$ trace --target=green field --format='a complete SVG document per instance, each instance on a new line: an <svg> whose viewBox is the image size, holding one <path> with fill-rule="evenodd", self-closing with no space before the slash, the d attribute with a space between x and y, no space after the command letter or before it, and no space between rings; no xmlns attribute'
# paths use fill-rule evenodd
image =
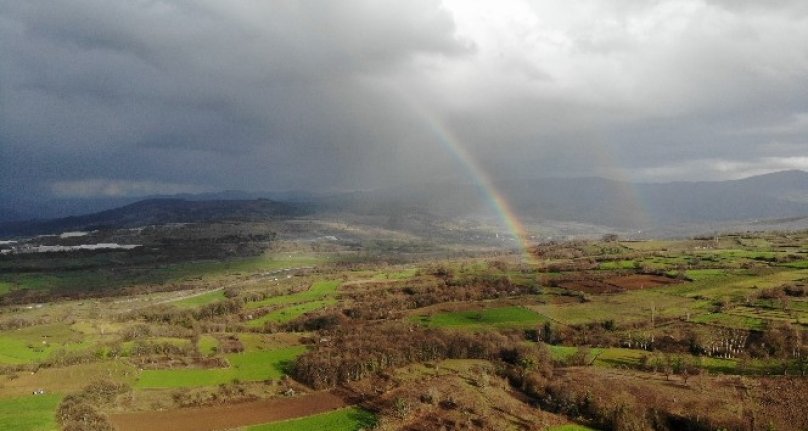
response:
<svg viewBox="0 0 808 431"><path fill-rule="evenodd" d="M608 295L592 296L589 302L583 303L548 304L530 306L529 308L556 321L570 325L598 322L614 319L622 323L645 321L649 320L653 311L657 317L672 317L676 318L685 317L690 313L704 312L713 303L708 300L701 300L668 294L665 289L671 289L667 287L659 290L651 289L630 291L615 295Z"/></svg>
<svg viewBox="0 0 808 431"><path fill-rule="evenodd" d="M356 431L360 429L371 429L376 422L375 417L372 413L355 407L349 407L330 412L301 418L249 427L244 429L244 431L302 431L317 430L340 431Z"/></svg>
<svg viewBox="0 0 808 431"><path fill-rule="evenodd" d="M0 429L11 431L52 431L58 429L55 419L55 411L62 397L54 394L47 394L45 395L35 395L20 397L0 399Z"/></svg>
<svg viewBox="0 0 808 431"><path fill-rule="evenodd" d="M503 307L480 310L451 312L436 314L432 316L420 316L416 318L418 322L431 327L449 327L478 328L490 326L499 327L515 327L536 325L545 321L544 316L525 308L519 307Z"/></svg>
<svg viewBox="0 0 808 431"><path fill-rule="evenodd" d="M223 290L216 290L218 291L209 292L171 303L179 307L188 308L195 307L212 303L217 301L226 299Z"/></svg>
<svg viewBox="0 0 808 431"><path fill-rule="evenodd" d="M199 338L198 349L202 355L210 355L215 353L219 345L218 340L214 337L208 335L204 335Z"/></svg>
<svg viewBox="0 0 808 431"><path fill-rule="evenodd" d="M564 424L566 425L555 426L548 429L548 431L596 431L595 429L587 427L582 425L574 424Z"/></svg>
<svg viewBox="0 0 808 431"><path fill-rule="evenodd" d="M282 295L270 297L260 301L247 303L247 308L258 308L272 305L291 304L321 300L333 296L342 283L340 281L332 280L321 280L313 283L308 290L288 295Z"/></svg>
<svg viewBox="0 0 808 431"><path fill-rule="evenodd" d="M711 275L707 273L702 277L697 277L695 282L668 287L668 293L692 297L696 296L717 299L727 298L734 300L741 300L761 289L776 287L786 283L791 283L808 277L808 271L776 268L768 270L764 273L758 274L749 274L741 272L731 274L726 276L722 276L715 273Z"/></svg>
<svg viewBox="0 0 808 431"><path fill-rule="evenodd" d="M756 317L727 313L710 313L697 316L692 319L693 322L711 324L733 328L763 330L766 326L766 320Z"/></svg>
<svg viewBox="0 0 808 431"><path fill-rule="evenodd" d="M643 357L652 357L653 353L643 350L620 348L592 348L589 352L590 359L594 358L593 365L603 367L628 367L632 368L640 366ZM703 356L679 355L689 358L695 366L713 373L728 374L738 374L738 361L734 359L728 359ZM573 356L577 351L578 347L552 345L548 347L553 358L559 361L563 361ZM765 361L759 360L749 361L745 373L760 373L769 371L769 366Z"/></svg>
<svg viewBox="0 0 808 431"><path fill-rule="evenodd" d="M74 351L89 347L82 334L72 331L67 325L45 325L29 327L14 331L8 331L0 334L0 364L19 364L37 362L47 359L50 355L59 350Z"/></svg>
<svg viewBox="0 0 808 431"><path fill-rule="evenodd" d="M11 272L0 274L0 282L6 286L2 288L8 290L10 285L23 289L58 289L92 291L115 286L142 284L155 284L204 279L208 281L216 281L232 274L239 274L278 270L289 268L314 266L327 260L327 255L308 253L269 253L261 256L220 261L199 261L167 264L163 266L145 268L134 271L104 271L79 269L74 271L26 272ZM92 259L76 260L88 264L96 261Z"/></svg>
<svg viewBox="0 0 808 431"><path fill-rule="evenodd" d="M414 277L418 274L419 270L418 268L409 268L398 271L390 272L384 272L378 273L373 276L373 279L378 280L404 280L409 279Z"/></svg>
<svg viewBox="0 0 808 431"><path fill-rule="evenodd" d="M146 370L142 372L135 386L140 389L155 388L168 388L214 386L236 380L243 381L260 381L279 378L284 375L287 367L294 359L305 351L305 347L297 346L265 351L259 351L225 355L231 366L227 368L205 369Z"/></svg>
<svg viewBox="0 0 808 431"><path fill-rule="evenodd" d="M327 299L325 300L317 300L296 305L285 307L267 314L257 319L252 320L246 325L252 327L261 327L268 322L281 323L291 321L304 314L336 303L336 300L332 299Z"/></svg>

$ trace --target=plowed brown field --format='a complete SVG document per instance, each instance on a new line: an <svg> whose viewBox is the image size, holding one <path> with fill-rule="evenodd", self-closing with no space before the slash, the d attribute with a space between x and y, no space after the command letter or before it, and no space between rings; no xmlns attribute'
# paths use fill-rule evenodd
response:
<svg viewBox="0 0 808 431"><path fill-rule="evenodd" d="M231 405L202 408L192 408L162 411L129 413L110 415L109 419L118 431L149 431L160 430L183 431L212 431L221 430L307 416L328 411L346 406L346 402L340 397L331 392L318 392L307 395L291 398L264 400Z"/></svg>

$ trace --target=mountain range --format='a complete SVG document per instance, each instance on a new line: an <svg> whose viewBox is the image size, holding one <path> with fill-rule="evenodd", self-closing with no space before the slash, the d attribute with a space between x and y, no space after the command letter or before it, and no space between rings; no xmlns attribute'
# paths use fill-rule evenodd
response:
<svg viewBox="0 0 808 431"><path fill-rule="evenodd" d="M275 194L252 192L231 192L151 198L135 202L121 200L122 206L88 214L42 220L19 220L25 214L15 208L0 209L0 236L29 235L113 227L132 227L153 224L232 220L237 221L296 217L304 215L336 216L347 214L393 217L414 214L449 219L493 214L503 209L494 205L495 197L504 197L511 209L522 221L540 224L547 221L563 221L626 229L664 229L673 226L700 226L734 222L756 222L773 219L808 219L808 173L801 171L784 171L739 180L704 182L632 183L602 178L552 178L504 181L495 184L495 190L481 188L477 185L445 182L405 186L322 196L302 193ZM100 205L98 200L87 206ZM71 203L75 211L79 204Z"/></svg>

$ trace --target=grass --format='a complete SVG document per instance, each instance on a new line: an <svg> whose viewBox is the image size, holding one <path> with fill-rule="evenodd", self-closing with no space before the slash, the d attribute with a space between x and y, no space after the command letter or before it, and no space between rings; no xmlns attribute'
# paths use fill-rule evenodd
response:
<svg viewBox="0 0 808 431"><path fill-rule="evenodd" d="M732 328L762 330L766 328L768 319L742 314L744 313L724 312L719 313L711 313L695 316L692 320L693 322L711 324Z"/></svg>
<svg viewBox="0 0 808 431"><path fill-rule="evenodd" d="M326 306L336 303L336 300L332 299L327 299L325 300L319 300L286 307L280 309L269 313L261 317L248 322L247 326L254 327L261 327L268 322L279 323L287 322L293 320L302 315L311 311L317 310Z"/></svg>
<svg viewBox="0 0 808 431"><path fill-rule="evenodd" d="M221 300L225 299L224 291L220 290L209 292L200 295L194 296L181 300L171 303L182 308L190 308L205 305Z"/></svg>
<svg viewBox="0 0 808 431"><path fill-rule="evenodd" d="M20 330L8 331L0 334L0 364L20 364L37 362L46 359L57 350L75 351L88 347L81 334L73 331L66 325L56 324L52 325L43 325L24 328Z"/></svg>
<svg viewBox="0 0 808 431"><path fill-rule="evenodd" d="M210 355L214 354L217 350L219 344L218 340L214 337L208 335L204 335L200 337L198 344L198 349L202 355Z"/></svg>
<svg viewBox="0 0 808 431"><path fill-rule="evenodd" d="M42 388L49 393L66 394L78 391L90 382L100 379L108 379L129 384L133 384L136 370L133 366L123 361L117 361L113 360L61 367L41 368L36 373L21 372L0 377L0 398L24 396L30 395L35 389ZM0 430L7 429L0 426Z"/></svg>
<svg viewBox="0 0 808 431"><path fill-rule="evenodd" d="M244 381L260 381L280 378L284 375L288 366L294 359L305 351L305 347L297 346L285 348L225 355L231 365L229 368L201 369L144 370L135 386L140 389L155 388L169 388L190 387L213 386L231 382L235 380Z"/></svg>
<svg viewBox="0 0 808 431"><path fill-rule="evenodd" d="M698 281L709 280L727 276L728 274L727 270L723 269L698 269L694 270L687 270L684 275L691 280Z"/></svg>
<svg viewBox="0 0 808 431"><path fill-rule="evenodd" d="M699 296L714 299L728 298L736 300L741 300L761 289L776 287L786 283L794 282L808 277L808 270L774 269L758 274L739 273L723 276L704 277L691 283L668 287L668 292L684 296Z"/></svg>
<svg viewBox="0 0 808 431"><path fill-rule="evenodd" d="M0 281L0 295L2 295L8 293L12 288L12 284L8 282L6 282Z"/></svg>
<svg viewBox="0 0 808 431"><path fill-rule="evenodd" d="M418 268L407 268L399 271L389 272L382 272L375 274L372 278L375 280L406 280L414 277L418 274L419 270Z"/></svg>
<svg viewBox="0 0 808 431"><path fill-rule="evenodd" d="M592 348L589 352L590 359L595 358L593 365L608 368L616 368L625 367L634 368L640 366L643 357L653 358L655 353L642 350L621 348ZM682 355L691 359L696 366L712 373L727 374L739 374L738 361L734 359L716 358L717 357ZM574 355L579 347L548 345L551 355L555 360L563 361ZM747 370L742 373L762 373L771 371L770 366L760 359L746 363Z"/></svg>
<svg viewBox="0 0 808 431"><path fill-rule="evenodd" d="M298 253L271 253L257 257L243 258L221 261L202 261L179 263L147 268L135 271L103 271L96 268L90 269L79 269L70 271L58 270L45 273L35 272L11 272L0 275L0 283L22 289L54 289L93 291L116 286L143 284L156 284L205 279L209 281L219 280L231 274L254 273L278 270L287 268L317 266L328 258L320 254ZM75 263L86 262L95 262L91 259L75 259Z"/></svg>
<svg viewBox="0 0 808 431"><path fill-rule="evenodd" d="M548 429L548 431L596 431L595 429L587 427L582 425L576 424L564 424L566 425L555 426Z"/></svg>
<svg viewBox="0 0 808 431"><path fill-rule="evenodd" d="M313 283L308 290L288 295L273 296L260 301L253 302L246 304L247 308L258 308L271 305L290 304L315 301L324 299L333 296L342 283L335 280L322 280Z"/></svg>
<svg viewBox="0 0 808 431"><path fill-rule="evenodd" d="M694 314L705 309L712 303L708 300L698 300L691 298L667 294L667 290L673 286L667 286L663 288L631 291L613 295L599 295L591 296L589 302L583 303L548 304L530 306L529 308L556 321L570 325L582 324L614 320L617 324L642 322L650 320L653 309L656 317L684 317L689 313Z"/></svg>
<svg viewBox="0 0 808 431"><path fill-rule="evenodd" d="M46 394L44 395L31 395L22 397L8 398L0 399L0 429L4 430L25 431L50 431L58 429L55 419L55 411L62 397L55 394Z"/></svg>
<svg viewBox="0 0 808 431"><path fill-rule="evenodd" d="M501 327L508 326L515 327L536 325L545 321L545 317L540 314L528 309L520 307L504 307L479 310L464 311L441 313L430 316L420 316L415 318L422 324L433 327L448 327L479 328L488 326Z"/></svg>
<svg viewBox="0 0 808 431"><path fill-rule="evenodd" d="M361 429L369 429L375 424L376 420L375 416L371 413L365 410L354 407L349 407L330 412L289 420L253 426L244 429L247 431L299 431L318 430L341 431L355 431Z"/></svg>

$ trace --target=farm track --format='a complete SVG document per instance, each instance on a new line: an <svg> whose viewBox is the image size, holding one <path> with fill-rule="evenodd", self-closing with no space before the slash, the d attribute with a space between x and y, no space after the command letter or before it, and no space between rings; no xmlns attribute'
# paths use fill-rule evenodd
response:
<svg viewBox="0 0 808 431"><path fill-rule="evenodd" d="M211 431L226 430L240 427L303 417L326 412L349 405L343 398L330 391L313 393L293 398L271 399L222 406L128 413L110 415L109 418L117 431L146 431L161 430L184 431Z"/></svg>
<svg viewBox="0 0 808 431"><path fill-rule="evenodd" d="M168 304L185 300L223 290L232 287L239 287L258 282L262 280L282 273L291 274L295 274L299 271L309 270L315 268L312 266L304 266L300 267L284 268L254 275L251 279L231 283L217 287L200 291L192 289L192 293L188 294L184 294L157 301L148 301L147 306L163 304ZM113 304L122 304L135 302L136 300L132 298L127 298L129 299L113 301Z"/></svg>

